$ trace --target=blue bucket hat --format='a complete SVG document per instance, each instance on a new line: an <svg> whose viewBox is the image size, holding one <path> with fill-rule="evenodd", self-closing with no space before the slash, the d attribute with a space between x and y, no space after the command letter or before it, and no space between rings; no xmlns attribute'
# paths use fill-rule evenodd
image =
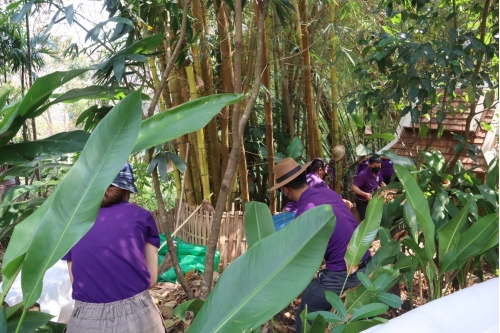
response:
<svg viewBox="0 0 500 333"><path fill-rule="evenodd" d="M111 184L112 185L122 189L127 190L133 193L138 193L138 191L134 183L134 179L132 167L130 163L126 162L115 179Z"/></svg>

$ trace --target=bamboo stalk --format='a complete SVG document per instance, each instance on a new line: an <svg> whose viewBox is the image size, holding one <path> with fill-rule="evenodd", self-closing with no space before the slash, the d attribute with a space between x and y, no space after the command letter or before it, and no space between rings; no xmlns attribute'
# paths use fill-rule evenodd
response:
<svg viewBox="0 0 500 333"><path fill-rule="evenodd" d="M204 130L203 129L196 131L196 138L198 145L197 149L198 151L198 161L200 168L200 176L202 184L202 194L203 199L210 200L210 188L208 170L208 166L206 149L205 142ZM198 94L196 88L196 83L193 69L192 65L190 65L185 67L187 75L188 80L188 84L190 89L191 100L198 99Z"/></svg>
<svg viewBox="0 0 500 333"><path fill-rule="evenodd" d="M308 22L307 16L308 18L307 0L300 0L299 5L299 10L302 36L301 40L302 64L304 67L304 82L305 102L308 118L308 135L309 155L311 160L315 158L318 150L315 136L313 96L311 73L308 32L307 26Z"/></svg>
<svg viewBox="0 0 500 333"><path fill-rule="evenodd" d="M262 74L262 83L266 88L268 90L264 92L265 127L266 129L266 142L269 179L269 188L273 187L275 183L274 168L274 138L273 134L274 128L273 122L272 105L270 91L270 73L269 50L267 34L265 34L263 43L262 56L264 66L264 70ZM269 191L269 207L272 215L276 212L276 191Z"/></svg>
<svg viewBox="0 0 500 333"><path fill-rule="evenodd" d="M330 69L331 92L332 94L332 123L333 147L340 144L339 122L338 107L337 73L335 62L335 32L334 28L335 16L335 4L332 2L330 5L329 15L331 28L330 29L330 37L332 45L331 50L331 59L333 62ZM335 184L335 191L340 194L341 193L342 177L342 171L343 161L341 160L336 163Z"/></svg>

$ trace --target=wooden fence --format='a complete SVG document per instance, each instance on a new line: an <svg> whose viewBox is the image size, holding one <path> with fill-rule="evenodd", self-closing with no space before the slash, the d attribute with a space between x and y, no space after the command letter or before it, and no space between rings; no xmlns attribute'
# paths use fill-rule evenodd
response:
<svg viewBox="0 0 500 333"><path fill-rule="evenodd" d="M247 247L244 229L244 220L242 211L233 211L224 213L222 220L219 240L217 249L220 251L220 262L219 267L223 269L242 254L246 251ZM176 236L189 243L206 246L208 241L212 224L213 213L199 210L187 221L177 233ZM196 209L196 207L191 207L183 203L178 225L176 222L177 214L177 207L167 212L167 222L175 231Z"/></svg>

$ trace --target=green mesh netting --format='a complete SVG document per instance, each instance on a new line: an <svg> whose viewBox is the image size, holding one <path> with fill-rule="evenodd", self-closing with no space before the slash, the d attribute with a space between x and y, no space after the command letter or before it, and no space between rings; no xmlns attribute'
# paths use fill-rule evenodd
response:
<svg viewBox="0 0 500 333"><path fill-rule="evenodd" d="M201 274L204 274L204 266L206 254L206 247L185 242L179 238L175 238L177 245L177 253L179 258L179 262L182 273L185 274L194 269ZM171 282L173 283L178 279L172 266L169 270L158 276L158 282ZM168 252L167 244L159 252L158 264L159 266ZM217 273L220 260L220 252L216 249L214 264L214 269ZM160 233L160 242L162 245L165 241L165 235Z"/></svg>

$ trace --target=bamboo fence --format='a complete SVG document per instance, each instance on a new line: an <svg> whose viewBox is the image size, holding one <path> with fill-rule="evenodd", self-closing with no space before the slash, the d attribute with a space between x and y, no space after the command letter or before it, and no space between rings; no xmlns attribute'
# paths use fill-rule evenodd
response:
<svg viewBox="0 0 500 333"><path fill-rule="evenodd" d="M222 270L247 250L247 246L244 229L244 213L241 211L234 211L225 212L222 219L219 241L217 247L220 252L220 262L219 266ZM177 233L176 236L189 243L206 246L208 241L212 224L213 213L205 211L199 210L187 221ZM171 230L177 229L196 209L196 207L188 206L187 203L183 203L179 221L180 222L176 223L177 206L167 212L167 223L172 226Z"/></svg>

